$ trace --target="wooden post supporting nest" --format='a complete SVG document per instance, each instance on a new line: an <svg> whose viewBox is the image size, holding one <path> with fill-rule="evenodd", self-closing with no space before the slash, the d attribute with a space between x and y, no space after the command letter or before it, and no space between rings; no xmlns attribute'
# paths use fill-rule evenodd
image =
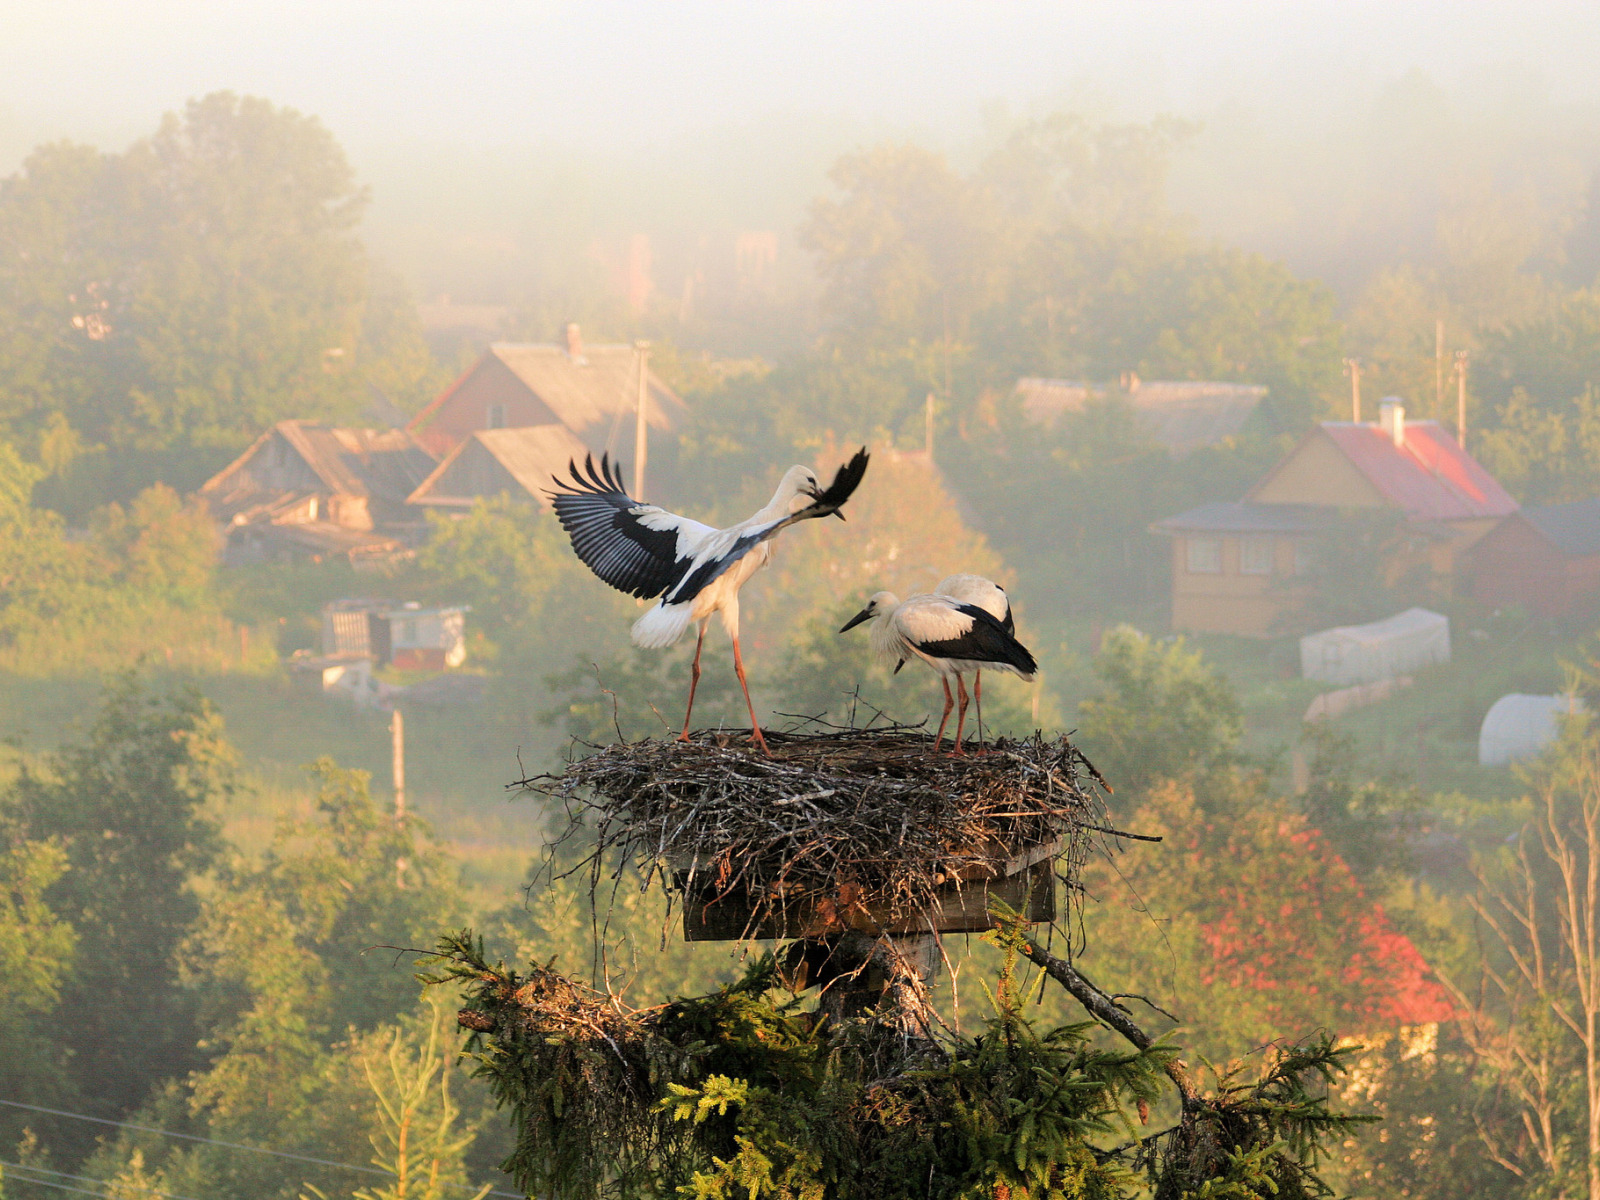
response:
<svg viewBox="0 0 1600 1200"><path fill-rule="evenodd" d="M880 1021L907 1039L932 1040L933 1007L929 995L943 957L934 934L908 934L878 938L853 930L843 933L793 942L784 952L784 968L790 983L797 988L820 987L819 1013L831 1020L846 1020L877 1015Z"/></svg>

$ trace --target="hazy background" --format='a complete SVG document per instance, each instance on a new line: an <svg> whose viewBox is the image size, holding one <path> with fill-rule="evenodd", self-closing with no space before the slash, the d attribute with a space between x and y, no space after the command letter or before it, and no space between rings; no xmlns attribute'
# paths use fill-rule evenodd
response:
<svg viewBox="0 0 1600 1200"><path fill-rule="evenodd" d="M780 234L779 278L802 290L812 275L791 234L839 153L890 137L946 151L958 167L973 163L1024 117L1064 109L1115 121L1174 114L1202 125L1176 158L1171 200L1203 233L1270 254L1351 294L1378 261L1435 224L1432 209L1451 194L1504 193L1515 207L1570 211L1587 184L1600 126L1600 16L1586 3L883 4L362 3L0 5L0 172L11 172L38 142L67 137L118 150L188 98L224 88L316 114L344 146L373 195L366 240L426 298L449 292L458 301L514 301L552 269L553 242L650 235L656 287L674 293L697 244L732 228L766 229Z"/></svg>

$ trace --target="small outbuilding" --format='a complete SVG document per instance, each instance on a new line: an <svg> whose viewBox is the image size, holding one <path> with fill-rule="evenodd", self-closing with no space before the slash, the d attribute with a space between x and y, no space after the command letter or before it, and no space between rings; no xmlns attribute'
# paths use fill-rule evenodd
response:
<svg viewBox="0 0 1600 1200"><path fill-rule="evenodd" d="M1471 552L1473 598L1490 605L1518 604L1541 617L1592 616L1600 606L1600 497L1563 504L1525 508L1507 517L1481 539Z"/></svg>
<svg viewBox="0 0 1600 1200"><path fill-rule="evenodd" d="M1585 710L1581 698L1569 695L1540 695L1512 693L1501 697L1491 706L1482 723L1479 739L1478 760L1481 765L1505 765L1535 757L1560 736L1562 719Z"/></svg>
<svg viewBox="0 0 1600 1200"><path fill-rule="evenodd" d="M322 642L325 656L346 655L367 657L379 666L392 665L400 669L443 670L462 665L466 655L464 628L467 605L425 607L415 601L401 604L380 600L352 598L330 602L322 611Z"/></svg>
<svg viewBox="0 0 1600 1200"><path fill-rule="evenodd" d="M1344 687L1394 678L1433 664L1450 662L1451 653L1448 617L1419 607L1414 607L1389 618L1363 625L1336 627L1300 638L1302 677Z"/></svg>

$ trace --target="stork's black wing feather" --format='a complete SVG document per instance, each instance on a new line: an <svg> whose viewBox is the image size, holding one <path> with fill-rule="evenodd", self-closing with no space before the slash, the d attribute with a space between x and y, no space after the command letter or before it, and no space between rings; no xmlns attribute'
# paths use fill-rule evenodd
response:
<svg viewBox="0 0 1600 1200"><path fill-rule="evenodd" d="M793 521L826 516L839 510L860 484L866 471L870 456L863 445L849 461L839 467L832 482L812 504L794 514Z"/></svg>
<svg viewBox="0 0 1600 1200"><path fill-rule="evenodd" d="M640 520L643 515L665 511L630 499L623 488L618 470L603 453L598 469L588 454L582 469L569 461L570 480L555 479L558 490L549 491L557 515L579 558L602 580L621 591L646 600L660 596L680 580L690 561L677 558L678 530L673 528L651 529Z"/></svg>
<svg viewBox="0 0 1600 1200"><path fill-rule="evenodd" d="M914 642L915 648L931 657L972 662L979 666L988 663L1008 665L1028 675L1036 672L1037 664L1032 654L986 611L971 605L958 605L958 611L972 618L972 627L959 637L930 642Z"/></svg>

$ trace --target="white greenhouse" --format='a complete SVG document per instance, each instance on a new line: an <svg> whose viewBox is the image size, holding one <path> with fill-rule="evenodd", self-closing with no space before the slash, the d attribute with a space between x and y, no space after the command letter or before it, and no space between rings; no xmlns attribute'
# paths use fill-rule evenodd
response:
<svg viewBox="0 0 1600 1200"><path fill-rule="evenodd" d="M1394 678L1432 664L1450 662L1449 618L1416 606L1384 620L1363 625L1337 627L1308 635L1299 640L1303 677L1343 687Z"/></svg>
<svg viewBox="0 0 1600 1200"><path fill-rule="evenodd" d="M1479 739L1478 760L1481 765L1504 765L1534 757L1559 737L1562 718L1570 714L1585 711L1582 699L1567 695L1536 695L1512 693L1501 697L1491 706L1482 723Z"/></svg>

